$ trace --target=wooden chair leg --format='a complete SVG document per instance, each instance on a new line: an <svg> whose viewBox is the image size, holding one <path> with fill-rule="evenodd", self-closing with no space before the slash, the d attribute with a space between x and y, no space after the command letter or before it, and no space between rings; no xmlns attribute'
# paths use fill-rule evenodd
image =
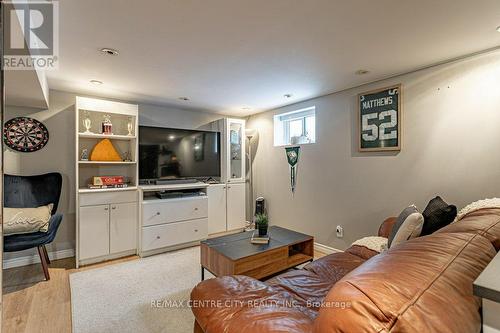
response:
<svg viewBox="0 0 500 333"><path fill-rule="evenodd" d="M43 245L43 249L46 260L48 264L51 264L50 258L49 258L47 250L45 245Z"/></svg>
<svg viewBox="0 0 500 333"><path fill-rule="evenodd" d="M44 274L47 281L50 280L50 277L48 269L48 265L43 248L43 246L39 246L37 247L41 262Z"/></svg>

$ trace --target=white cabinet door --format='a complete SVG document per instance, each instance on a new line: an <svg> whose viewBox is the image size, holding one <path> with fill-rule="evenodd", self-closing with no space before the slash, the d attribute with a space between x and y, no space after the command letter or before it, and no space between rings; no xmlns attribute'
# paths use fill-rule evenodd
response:
<svg viewBox="0 0 500 333"><path fill-rule="evenodd" d="M109 205L97 205L93 206L79 207L79 256L80 260L103 256L109 254Z"/></svg>
<svg viewBox="0 0 500 333"><path fill-rule="evenodd" d="M226 184L214 184L209 186L207 190L208 200L208 234L220 233L226 231Z"/></svg>
<svg viewBox="0 0 500 333"><path fill-rule="evenodd" d="M111 204L110 231L110 253L117 253L129 250L137 249L137 203L123 203L121 204Z"/></svg>
<svg viewBox="0 0 500 333"><path fill-rule="evenodd" d="M245 227L245 183L239 183L235 184L234 183L227 185L227 230L232 230Z"/></svg>
<svg viewBox="0 0 500 333"><path fill-rule="evenodd" d="M233 183L244 182L246 177L245 165L246 157L245 152L245 142L246 138L245 133L245 120L239 119L232 119L228 118L225 122L225 141L224 160L225 168L223 168L224 175L223 176L223 181Z"/></svg>

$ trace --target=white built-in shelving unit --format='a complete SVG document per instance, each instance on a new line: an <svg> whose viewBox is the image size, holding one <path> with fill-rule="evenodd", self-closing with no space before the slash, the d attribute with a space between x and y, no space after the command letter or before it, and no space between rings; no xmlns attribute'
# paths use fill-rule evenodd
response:
<svg viewBox="0 0 500 333"><path fill-rule="evenodd" d="M137 187L138 183L138 105L83 97L77 97L75 106L76 130L76 153L75 160L77 211L77 234L76 259L77 266L106 260L137 253L138 205ZM89 157L95 145L103 139L109 139L119 154L123 157L124 161L93 161L81 159L83 150L87 149ZM94 176L125 176L128 182L128 188L118 188L90 189L88 185ZM101 129L105 114L110 117L114 134L103 134ZM90 133L86 131L84 120L87 116L91 122ZM132 130L129 136L129 122L132 122ZM124 159L128 156L129 160Z"/></svg>

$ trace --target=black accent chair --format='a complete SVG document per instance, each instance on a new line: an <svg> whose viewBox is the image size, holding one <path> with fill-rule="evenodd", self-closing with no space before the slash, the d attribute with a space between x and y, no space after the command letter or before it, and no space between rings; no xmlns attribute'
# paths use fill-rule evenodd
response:
<svg viewBox="0 0 500 333"><path fill-rule="evenodd" d="M50 204L53 204L52 214L47 232L37 232L25 234L8 235L4 236L4 252L15 252L37 247L46 280L50 279L48 268L50 261L45 245L51 243L55 237L59 226L63 218L62 214L56 213L60 197L62 184L62 177L60 173L47 173L47 174L31 176L24 176L4 175L4 207L13 208L33 208Z"/></svg>

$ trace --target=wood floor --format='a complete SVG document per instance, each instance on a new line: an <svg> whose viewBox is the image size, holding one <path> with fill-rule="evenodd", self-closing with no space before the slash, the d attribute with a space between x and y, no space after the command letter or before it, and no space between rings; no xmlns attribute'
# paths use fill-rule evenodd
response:
<svg viewBox="0 0 500 333"><path fill-rule="evenodd" d="M69 273L100 267L125 261L136 260L137 256L129 257L94 265L87 266L79 269L74 269L75 265L74 258L63 259L52 261L49 268L51 280L45 281L42 269L40 264L18 267L4 270L3 275L4 280L3 297L3 332L10 333L50 333L54 332L61 333L71 332L71 306L69 280ZM322 252L315 251L315 259L326 255Z"/></svg>

